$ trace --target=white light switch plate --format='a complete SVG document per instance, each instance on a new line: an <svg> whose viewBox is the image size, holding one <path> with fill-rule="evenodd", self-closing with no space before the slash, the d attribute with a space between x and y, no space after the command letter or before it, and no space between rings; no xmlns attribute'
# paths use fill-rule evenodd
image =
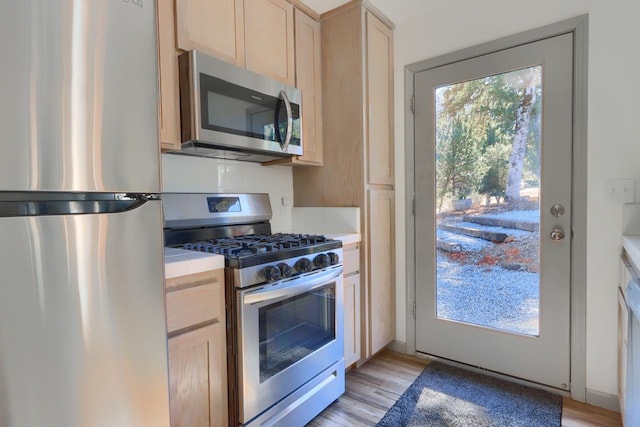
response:
<svg viewBox="0 0 640 427"><path fill-rule="evenodd" d="M614 179L614 180L605 180L605 194L608 201L616 203L635 203L635 179Z"/></svg>

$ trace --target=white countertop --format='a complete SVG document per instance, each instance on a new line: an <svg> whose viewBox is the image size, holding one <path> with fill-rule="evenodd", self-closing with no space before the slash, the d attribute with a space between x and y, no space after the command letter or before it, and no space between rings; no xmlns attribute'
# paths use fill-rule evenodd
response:
<svg viewBox="0 0 640 427"><path fill-rule="evenodd" d="M222 255L192 251L175 248L168 248L164 247L165 267L165 278L169 279L182 276L200 273L206 271L215 270L224 268L224 258Z"/></svg>
<svg viewBox="0 0 640 427"><path fill-rule="evenodd" d="M623 247L627 255L627 257L635 269L640 272L640 236L634 236L628 235L623 237Z"/></svg>
<svg viewBox="0 0 640 427"><path fill-rule="evenodd" d="M361 233L328 233L323 235L330 239L341 240L343 245L343 246L360 242L361 240Z"/></svg>

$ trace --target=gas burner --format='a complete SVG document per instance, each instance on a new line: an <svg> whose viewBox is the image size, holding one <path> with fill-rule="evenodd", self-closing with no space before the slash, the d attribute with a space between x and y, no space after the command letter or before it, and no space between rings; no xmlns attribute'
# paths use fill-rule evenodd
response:
<svg viewBox="0 0 640 427"><path fill-rule="evenodd" d="M341 246L340 242L329 239L321 235L284 233L275 234L256 234L185 243L181 246L185 249L218 254L225 256L227 266L241 268L285 259L334 249Z"/></svg>

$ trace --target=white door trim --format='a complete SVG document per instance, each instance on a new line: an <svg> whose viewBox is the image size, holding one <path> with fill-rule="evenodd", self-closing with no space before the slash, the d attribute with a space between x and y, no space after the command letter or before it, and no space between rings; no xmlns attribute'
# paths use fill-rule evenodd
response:
<svg viewBox="0 0 640 427"><path fill-rule="evenodd" d="M405 174L406 196L405 204L406 220L406 266L407 270L406 309L406 351L415 355L416 340L415 336L416 328L413 309L415 302L416 281L415 274L415 242L414 235L415 225L413 209L415 169L414 164L414 118L411 108L411 101L414 91L414 75L418 72L563 34L572 32L574 36L573 145L573 203L572 212L573 236L571 276L571 398L582 402L586 401L586 258L587 204L587 117L588 15L582 15L577 17L468 48L458 51L405 66Z"/></svg>

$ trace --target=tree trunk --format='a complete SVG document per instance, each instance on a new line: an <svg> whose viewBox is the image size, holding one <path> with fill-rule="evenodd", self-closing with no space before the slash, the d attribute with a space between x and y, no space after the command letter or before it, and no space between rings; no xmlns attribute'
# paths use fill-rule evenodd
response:
<svg viewBox="0 0 640 427"><path fill-rule="evenodd" d="M533 77L533 72L530 72L529 80L523 94L522 100L516 112L516 117L515 132L512 151L510 156L508 176L505 197L505 201L515 201L520 200L520 192L525 154L532 108L536 101L536 93L535 80Z"/></svg>

